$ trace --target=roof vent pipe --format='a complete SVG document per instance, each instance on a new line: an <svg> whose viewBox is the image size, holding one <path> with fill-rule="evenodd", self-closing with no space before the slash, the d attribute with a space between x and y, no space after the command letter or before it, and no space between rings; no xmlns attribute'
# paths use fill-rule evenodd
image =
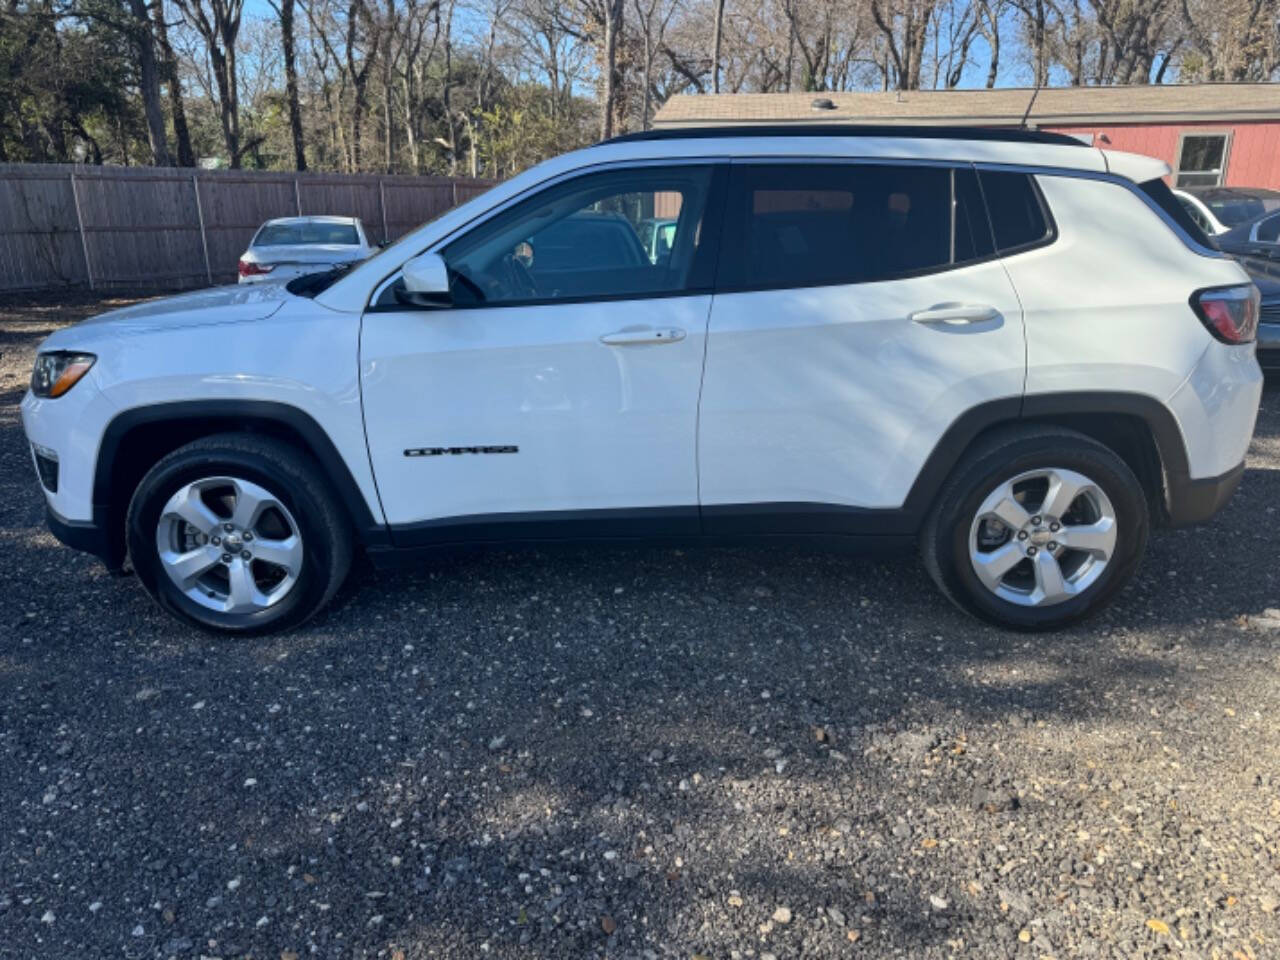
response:
<svg viewBox="0 0 1280 960"><path fill-rule="evenodd" d="M835 110L836 106L832 100L828 98L814 98L811 102L811 108L814 110Z"/></svg>

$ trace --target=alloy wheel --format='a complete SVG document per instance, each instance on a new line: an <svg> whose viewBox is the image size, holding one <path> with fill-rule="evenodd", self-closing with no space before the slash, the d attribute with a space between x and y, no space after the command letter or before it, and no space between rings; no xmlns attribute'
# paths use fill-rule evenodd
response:
<svg viewBox="0 0 1280 960"><path fill-rule="evenodd" d="M296 584L304 559L303 543L297 522L281 500L262 486L240 478L217 476L186 483L170 497L161 511L156 530L156 545L162 568L176 587L191 600L217 613L241 615L256 613L281 602Z"/></svg>
<svg viewBox="0 0 1280 960"><path fill-rule="evenodd" d="M1079 472L1060 468L1044 468L1021 473L999 484L981 503L971 523L968 540L970 563L980 582L997 597L1020 606L1043 607L1063 603L1084 592L1102 576L1116 551L1117 521L1114 506L1099 485Z"/></svg>

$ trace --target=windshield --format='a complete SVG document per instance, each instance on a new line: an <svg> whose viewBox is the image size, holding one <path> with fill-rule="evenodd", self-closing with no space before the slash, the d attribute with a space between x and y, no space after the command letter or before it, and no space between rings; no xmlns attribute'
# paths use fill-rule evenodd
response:
<svg viewBox="0 0 1280 960"><path fill-rule="evenodd" d="M258 247L307 244L358 245L359 239L355 226L351 224L320 222L296 222L289 223L266 224L261 229L251 245Z"/></svg>
<svg viewBox="0 0 1280 960"><path fill-rule="evenodd" d="M1228 227L1235 226L1255 218L1265 213L1280 209L1280 194L1235 194L1210 197L1200 196L1201 200L1221 223Z"/></svg>

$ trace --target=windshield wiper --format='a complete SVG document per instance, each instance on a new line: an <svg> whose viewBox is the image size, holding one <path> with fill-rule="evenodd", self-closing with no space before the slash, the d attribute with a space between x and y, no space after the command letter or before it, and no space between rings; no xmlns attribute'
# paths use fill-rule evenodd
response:
<svg viewBox="0 0 1280 960"><path fill-rule="evenodd" d="M303 275L293 279L286 284L286 289L292 294L312 298L325 290L354 267L354 262L339 265L324 271Z"/></svg>

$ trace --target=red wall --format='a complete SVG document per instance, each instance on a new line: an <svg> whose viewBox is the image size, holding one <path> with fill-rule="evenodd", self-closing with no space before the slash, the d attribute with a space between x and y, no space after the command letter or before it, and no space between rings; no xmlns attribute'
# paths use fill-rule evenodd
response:
<svg viewBox="0 0 1280 960"><path fill-rule="evenodd" d="M1176 168L1179 137L1181 131L1234 131L1229 151L1226 184L1230 186L1266 187L1280 189L1280 121L1231 124L1193 123L1174 125L1146 125L1056 126L1048 129L1070 134L1094 133L1094 146L1143 154L1163 160ZM1102 139L1105 134L1109 142Z"/></svg>

